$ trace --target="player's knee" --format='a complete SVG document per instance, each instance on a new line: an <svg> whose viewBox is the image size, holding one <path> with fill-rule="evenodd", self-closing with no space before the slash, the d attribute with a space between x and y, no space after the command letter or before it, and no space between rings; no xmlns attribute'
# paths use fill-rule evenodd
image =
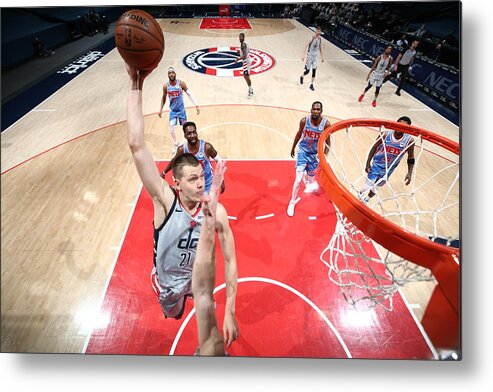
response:
<svg viewBox="0 0 493 392"><path fill-rule="evenodd" d="M304 75L306 76L309 72L309 71L310 70L305 67Z"/></svg>
<svg viewBox="0 0 493 392"><path fill-rule="evenodd" d="M304 172L304 168L302 167L298 167L296 170L296 176L295 181L296 183L300 183L302 180Z"/></svg>
<svg viewBox="0 0 493 392"><path fill-rule="evenodd" d="M316 75L316 69L314 69L316 68L312 69L312 77L315 77Z"/></svg>

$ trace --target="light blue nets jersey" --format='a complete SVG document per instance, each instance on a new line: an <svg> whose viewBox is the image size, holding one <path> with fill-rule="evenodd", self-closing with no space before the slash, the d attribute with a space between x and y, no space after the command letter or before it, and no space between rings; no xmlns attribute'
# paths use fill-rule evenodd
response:
<svg viewBox="0 0 493 392"><path fill-rule="evenodd" d="M180 80L176 80L176 83L173 87L168 80L167 87L167 92L169 100L170 114L170 118L172 113L178 117L186 117L185 108L183 98L183 91L180 86Z"/></svg>
<svg viewBox="0 0 493 392"><path fill-rule="evenodd" d="M311 154L317 154L318 142L320 136L323 131L327 121L327 119L322 117L322 121L320 123L317 127L313 125L310 120L310 116L307 116L305 126L302 132L302 136L299 145L299 150Z"/></svg>
<svg viewBox="0 0 493 392"><path fill-rule="evenodd" d="M404 155L407 148L412 141L411 135L404 133L401 139L397 139L395 138L393 129L386 132L386 133L382 144L378 147L373 159L373 165L377 166L382 170L387 172L388 177L398 165Z"/></svg>
<svg viewBox="0 0 493 392"><path fill-rule="evenodd" d="M205 141L200 139L200 144L198 152L195 155L200 162L204 171L205 185L205 193L209 193L213 177L213 172L211 163L208 156L206 155L205 148ZM184 142L184 153L190 153L188 146L188 142Z"/></svg>

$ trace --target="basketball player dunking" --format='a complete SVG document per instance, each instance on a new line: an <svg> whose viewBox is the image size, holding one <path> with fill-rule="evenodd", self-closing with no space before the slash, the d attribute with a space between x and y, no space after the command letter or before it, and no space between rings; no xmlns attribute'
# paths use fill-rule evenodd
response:
<svg viewBox="0 0 493 392"><path fill-rule="evenodd" d="M323 107L321 102L317 101L312 103L311 111L311 115L302 118L299 125L299 129L294 139L290 156L294 158L296 145L299 143L299 148L296 163L296 175L292 190L292 196L287 209L287 215L293 217L299 186L305 174L306 176L305 184L306 188L305 192L314 191L317 185L315 181L315 175L318 164L318 156L317 151L318 145L318 141L323 130L329 127L330 123L326 118L322 117ZM330 139L326 139L325 154L330 146Z"/></svg>
<svg viewBox="0 0 493 392"><path fill-rule="evenodd" d="M312 68L312 74L311 83L309 88L314 92L314 87L313 85L318 65L319 52L322 62L324 62L321 46L321 38L320 36L321 32L321 28L317 26L315 35L311 39L308 43L305 50L306 56L306 61L303 75L300 76L300 84L303 84L304 78L309 72ZM305 56L303 56L301 61L305 61Z"/></svg>
<svg viewBox="0 0 493 392"><path fill-rule="evenodd" d="M389 45L381 55L377 56L367 76L366 81L368 81L368 84L364 90L364 92L359 96L358 101L361 102L365 95L365 93L369 91L374 84L376 84L375 96L371 106L376 107L377 100L384 78L388 75L392 61L392 57L390 54L393 47Z"/></svg>
<svg viewBox="0 0 493 392"><path fill-rule="evenodd" d="M170 133L173 139L174 146L173 147L173 153L175 153L180 143L177 141L175 128L177 124L183 125L187 120L183 97L183 91L187 94L191 101L195 106L198 114L201 112L191 93L184 81L176 79L176 70L172 67L168 67L168 77L169 81L164 85L160 108L158 112L159 117L161 118L163 109L166 101L166 98L169 97L170 105L169 103L170 110L169 119Z"/></svg>
<svg viewBox="0 0 493 392"><path fill-rule="evenodd" d="M415 162L414 153L414 138L409 134L392 130L387 130L383 136L379 136L372 147L368 155L365 170L368 174L367 180L359 192L359 196L366 204L376 193L377 187L383 186L399 164L405 153L409 156L407 160L408 167L408 171L404 179L406 186L411 182L412 173ZM402 116L396 121L411 125L411 119L406 116Z"/></svg>
<svg viewBox="0 0 493 392"><path fill-rule="evenodd" d="M243 75L246 82L248 86L248 98L251 98L253 95L253 89L251 85L250 73L251 61L249 47L245 41L245 37L243 32L239 34L240 47L239 58L235 60L235 65L241 59L243 66Z"/></svg>
<svg viewBox="0 0 493 392"><path fill-rule="evenodd" d="M160 176L154 160L144 138L144 120L142 108L142 90L144 81L151 71L140 71L127 65L127 69L130 79L130 87L127 112L128 124L128 142L135 165L144 187L149 194L153 203L154 249L154 267L151 273L151 282L165 316L169 318L180 319L184 312L186 298L192 294L192 272L196 254L197 245L204 218L201 201L204 194L204 180L203 167L193 154L183 154L176 159L173 166L174 188L170 187ZM233 234L229 225L227 213L223 205L218 204L215 227L224 257L226 289L226 306L223 325L223 334L228 346L237 338L238 332L235 316L235 305L237 286L237 268Z"/></svg>
<svg viewBox="0 0 493 392"><path fill-rule="evenodd" d="M204 170L205 186L205 193L208 194L212 183L213 173L211 162L212 158L218 165L221 160L219 155L211 143L199 139L197 131L196 124L192 122L188 122L183 125L184 136L186 140L178 149L175 155L161 174L162 179L172 169L174 161L182 154L191 153L199 160ZM221 193L224 192L224 182L221 183Z"/></svg>

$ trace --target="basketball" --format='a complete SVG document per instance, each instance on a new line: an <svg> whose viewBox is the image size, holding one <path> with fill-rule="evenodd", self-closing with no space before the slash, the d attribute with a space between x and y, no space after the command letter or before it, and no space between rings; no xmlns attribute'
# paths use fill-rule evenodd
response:
<svg viewBox="0 0 493 392"><path fill-rule="evenodd" d="M121 56L127 64L140 70L151 70L157 67L164 53L165 42L163 33L161 28L155 19L149 14L141 10L129 10L121 15L115 27L115 40L116 46Z"/></svg>

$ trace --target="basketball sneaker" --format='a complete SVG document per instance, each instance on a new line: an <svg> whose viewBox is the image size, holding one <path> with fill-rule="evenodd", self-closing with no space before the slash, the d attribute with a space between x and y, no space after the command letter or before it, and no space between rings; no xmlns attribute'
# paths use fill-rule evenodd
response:
<svg viewBox="0 0 493 392"><path fill-rule="evenodd" d="M364 94L361 94L358 99L358 102L361 102L363 100L364 96Z"/></svg>
<svg viewBox="0 0 493 392"><path fill-rule="evenodd" d="M294 201L290 201L288 206L287 209L287 215L290 217L294 216L295 201L294 203Z"/></svg>
<svg viewBox="0 0 493 392"><path fill-rule="evenodd" d="M395 94L399 96L401 96L401 94L399 90L396 90Z"/></svg>
<svg viewBox="0 0 493 392"><path fill-rule="evenodd" d="M310 90L314 91L314 87L312 83L309 88L310 88Z"/></svg>
<svg viewBox="0 0 493 392"><path fill-rule="evenodd" d="M303 80L304 80L303 76L300 76L300 84L303 84Z"/></svg>
<svg viewBox="0 0 493 392"><path fill-rule="evenodd" d="M377 102L375 101L377 100L373 100L372 105L374 107L376 107Z"/></svg>
<svg viewBox="0 0 493 392"><path fill-rule="evenodd" d="M316 181L312 181L314 182L307 183L305 187L304 193L312 193L318 191L319 189L318 183Z"/></svg>

